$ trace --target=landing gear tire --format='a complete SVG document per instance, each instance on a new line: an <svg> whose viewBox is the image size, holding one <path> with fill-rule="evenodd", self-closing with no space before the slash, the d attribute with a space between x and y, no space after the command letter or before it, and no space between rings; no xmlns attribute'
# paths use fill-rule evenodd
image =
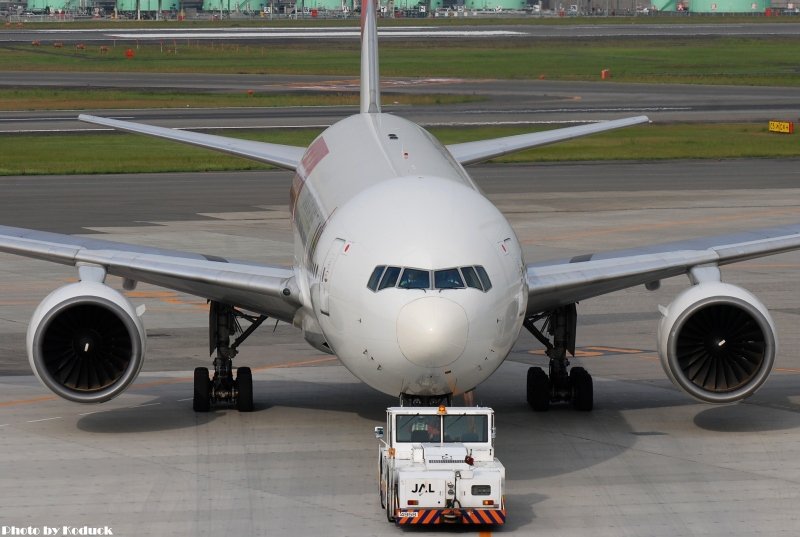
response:
<svg viewBox="0 0 800 537"><path fill-rule="evenodd" d="M572 387L572 405L576 410L585 411L591 411L593 407L593 383L591 375L582 367L573 367L570 372L570 380Z"/></svg>
<svg viewBox="0 0 800 537"><path fill-rule="evenodd" d="M238 395L236 403L237 409L241 412L250 412L254 410L253 397L253 386L251 369L248 367L239 367L237 370L237 375Z"/></svg>
<svg viewBox="0 0 800 537"><path fill-rule="evenodd" d="M549 410L551 389L550 381L546 373L539 367L531 367L528 369L526 386L527 396L527 400L529 404L534 411L545 411Z"/></svg>
<svg viewBox="0 0 800 537"><path fill-rule="evenodd" d="M210 409L211 385L208 368L199 367L194 369L194 385L193 406L194 412L208 412Z"/></svg>

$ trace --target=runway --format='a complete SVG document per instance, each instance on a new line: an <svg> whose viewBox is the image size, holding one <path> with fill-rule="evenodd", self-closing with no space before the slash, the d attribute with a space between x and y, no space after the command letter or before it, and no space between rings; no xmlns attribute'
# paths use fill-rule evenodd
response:
<svg viewBox="0 0 800 537"><path fill-rule="evenodd" d="M770 87L632 84L608 82L566 82L543 80L484 80L392 78L383 80L384 110L426 126L461 125L523 125L603 120L643 114L658 122L754 122L780 118L796 121L800 116L796 87ZM143 122L166 127L209 130L239 128L265 129L295 127L323 128L356 112L356 107L220 108L194 108L187 100L187 107L143 110L92 110L0 111L0 133L47 132L81 132L101 129L77 121L77 114L84 113ZM299 92L358 92L357 80L350 77L177 74L116 73L112 76L102 73L56 73L12 72L0 80L0 87L143 88L166 90L282 93ZM412 106L392 104L391 96L401 93L473 95L486 100L473 103L449 105Z"/></svg>
<svg viewBox="0 0 800 537"><path fill-rule="evenodd" d="M191 368L208 364L204 300L147 286L139 287L131 299L148 307L149 356L143 374L128 392L108 404L84 407L56 399L30 375L24 354L24 328L36 304L53 288L75 277L75 270L3 255L0 263L0 526L110 526L116 535L370 535L404 534L386 522L378 501L376 443L371 431L394 400L364 386L334 360L307 347L292 326L263 327L243 348L237 363L254 367L256 411L249 415L225 409L199 416L191 411ZM560 536L796 535L800 529L800 335L797 331L800 254L794 252L723 268L723 279L747 287L770 307L782 341L775 372L759 393L739 406L713 407L694 402L669 384L654 353L659 304L667 305L689 282L682 278L666 281L656 293L638 288L579 303L578 357L572 363L586 367L594 374L596 409L588 415L560 407L539 415L530 411L524 400L524 375L529 364L545 364L538 342L524 333L507 362L477 390L476 400L497 410L497 454L507 468L508 525L497 534ZM799 221L800 215L800 160L790 159L645 163L596 163L474 167L471 171L491 200L509 217L530 261ZM3 195L0 223L105 236L112 239L274 262L289 262L291 251L287 202L290 174L283 172L125 176L0 178Z"/></svg>
<svg viewBox="0 0 800 537"><path fill-rule="evenodd" d="M613 24L487 24L477 21L473 24L449 25L443 21L440 26L416 25L412 22L406 26L382 26L379 30L380 39L413 38L458 39L558 38L585 39L603 37L667 37L729 36L756 37L797 36L797 25L789 23L765 23L753 24L731 23L660 23L653 21L636 24L625 23ZM170 39L221 40L240 42L300 41L305 40L357 40L359 35L357 19L349 26L318 24L292 27L272 26L266 23L259 27L188 28L133 29L116 27L111 24L104 28L86 29L50 29L8 28L0 33L0 44L30 43L35 40L46 42L57 41L66 43L109 42L116 40L166 40Z"/></svg>

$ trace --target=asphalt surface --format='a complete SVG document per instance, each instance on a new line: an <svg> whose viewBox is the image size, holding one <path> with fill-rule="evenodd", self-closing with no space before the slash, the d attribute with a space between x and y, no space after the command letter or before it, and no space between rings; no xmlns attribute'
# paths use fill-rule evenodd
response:
<svg viewBox="0 0 800 537"><path fill-rule="evenodd" d="M149 227L154 222L186 221L198 218L213 221L212 214L264 211L263 207L279 208L287 203L292 174L284 170L249 172L217 172L162 174L105 174L86 176L34 176L0 177L0 189L3 193L3 209L0 213L0 224L73 234L92 233L95 229L138 226ZM502 165L488 164L470 167L469 172L489 197L518 193L526 189L539 194L561 192L567 184L572 192L614 192L621 191L658 192L672 189L682 191L787 189L800 185L800 167L797 159L769 160L768 172L762 166L763 160L734 160L722 161L692 161L605 163L586 163L519 165Z"/></svg>
<svg viewBox="0 0 800 537"><path fill-rule="evenodd" d="M396 402L360 383L333 359L308 348L294 328L286 325L263 327L243 347L237 363L254 367L256 411L248 415L225 409L198 416L191 411L191 368L209 365L205 300L144 285L130 295L134 303L147 305L148 357L143 374L129 391L110 403L86 407L56 399L29 374L24 353L25 324L43 295L75 277L74 269L3 255L0 263L0 526L109 526L116 535L320 535L396 535L400 530L386 523L377 496L374 426L381 423L384 407ZM667 304L689 283L682 278L665 281L658 292L633 289L580 303L577 364L594 374L596 408L590 415L558 407L543 415L530 412L523 398L526 367L546 363L538 343L524 332L508 361L476 391L476 400L497 410L497 454L507 468L508 525L500 533L554 536L796 535L800 529L800 365L797 294L800 281L800 255L791 253L724 268L724 280L747 287L771 308L782 341L775 372L760 392L743 404L718 408L696 403L668 383L654 350L659 304ZM489 166L470 168L484 190L511 221L530 261L798 221L800 217L800 160L786 160ZM287 206L287 172L4 178L0 223L107 236L112 239L276 262L290 262L292 249Z"/></svg>
<svg viewBox="0 0 800 537"><path fill-rule="evenodd" d="M708 36L772 37L777 36L797 36L800 26L791 23L729 24L632 24L628 23L595 25L591 24L557 25L478 25L434 26L383 27L379 29L380 39L437 38L444 40L452 38L486 39L587 38L610 37L662 37L666 38ZM103 28L89 29L28 29L6 28L0 35L0 44L26 44L36 40L46 43L58 41L65 43L81 42L86 43L123 41L185 39L194 40L222 40L238 42L260 42L304 40L356 40L360 37L356 20L351 27L329 27L323 26L288 28L282 27L270 27L266 22L262 27L246 28L193 28L147 29L137 30L115 28L112 22Z"/></svg>

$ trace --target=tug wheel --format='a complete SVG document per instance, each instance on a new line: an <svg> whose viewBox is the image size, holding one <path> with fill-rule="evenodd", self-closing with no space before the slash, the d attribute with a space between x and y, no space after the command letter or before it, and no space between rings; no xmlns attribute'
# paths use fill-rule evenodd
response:
<svg viewBox="0 0 800 537"><path fill-rule="evenodd" d="M395 515L396 491L387 489L386 504L386 514L388 522L393 523L395 522Z"/></svg>

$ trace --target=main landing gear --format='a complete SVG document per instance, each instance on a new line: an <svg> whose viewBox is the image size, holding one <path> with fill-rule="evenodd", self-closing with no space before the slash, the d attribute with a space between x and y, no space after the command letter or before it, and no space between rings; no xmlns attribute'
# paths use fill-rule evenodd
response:
<svg viewBox="0 0 800 537"><path fill-rule="evenodd" d="M238 347L268 318L264 316L254 316L248 315L226 304L210 301L209 334L210 354L217 353L214 362L214 376L209 378L209 368L199 367L194 370L194 386L193 409L198 412L208 412L212 406L221 403L234 405L239 411L248 412L253 410L253 398L252 375L250 367L238 367L235 380L233 376L232 360L238 354ZM240 318L250 322L250 326L244 331L239 322ZM239 337L230 342L238 333Z"/></svg>
<svg viewBox="0 0 800 537"><path fill-rule="evenodd" d="M527 400L534 411L546 411L552 402L570 402L575 409L589 412L593 407L593 382L588 372L583 367L575 367L568 369L570 364L566 353L575 355L575 338L577 319L576 305L572 304L526 318L523 324L546 348L546 354L550 359L548 376L540 367L530 367L527 374ZM542 321L541 330L535 323Z"/></svg>

